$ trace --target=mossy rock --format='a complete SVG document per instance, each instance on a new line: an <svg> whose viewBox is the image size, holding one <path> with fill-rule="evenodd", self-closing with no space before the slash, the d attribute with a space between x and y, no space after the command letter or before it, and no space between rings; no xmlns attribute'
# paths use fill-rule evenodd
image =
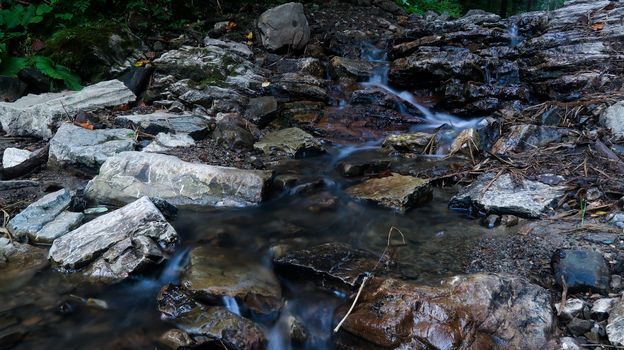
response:
<svg viewBox="0 0 624 350"><path fill-rule="evenodd" d="M94 82L109 78L112 67L122 65L135 51L143 46L142 42L123 25L109 21L101 21L62 30L56 33L47 41L44 53L56 62L69 68L74 72L80 75L85 81Z"/></svg>

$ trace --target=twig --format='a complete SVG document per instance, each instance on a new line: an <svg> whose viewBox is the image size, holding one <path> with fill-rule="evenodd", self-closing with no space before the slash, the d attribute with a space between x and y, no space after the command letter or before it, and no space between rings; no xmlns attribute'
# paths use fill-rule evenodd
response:
<svg viewBox="0 0 624 350"><path fill-rule="evenodd" d="M567 296L568 288L566 283L565 278L562 274L561 277L561 281L563 289L562 294L559 310L558 315L558 317L561 313L566 304L567 300Z"/></svg>
<svg viewBox="0 0 624 350"><path fill-rule="evenodd" d="M357 302L365 284L372 276L373 275L365 276L356 295L352 304L350 308L345 315L334 329L332 332L337 333L342 325L346 320L353 310Z"/></svg>

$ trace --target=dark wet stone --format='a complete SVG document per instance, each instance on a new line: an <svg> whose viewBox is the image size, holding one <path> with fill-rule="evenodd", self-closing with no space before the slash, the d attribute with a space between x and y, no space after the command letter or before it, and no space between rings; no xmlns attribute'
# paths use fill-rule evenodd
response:
<svg viewBox="0 0 624 350"><path fill-rule="evenodd" d="M117 79L121 81L137 96L141 96L146 89L149 83L151 77L154 71L154 67L131 67Z"/></svg>
<svg viewBox="0 0 624 350"><path fill-rule="evenodd" d="M364 61L341 57L335 57L330 60L333 75L337 78L351 78L359 81L363 81L368 79L379 65L372 62Z"/></svg>
<svg viewBox="0 0 624 350"><path fill-rule="evenodd" d="M329 97L325 88L325 82L322 80L312 76L295 73L285 73L271 80L271 84L269 87L273 96L275 96L281 101L289 101L301 99L307 100L326 101L330 98Z"/></svg>
<svg viewBox="0 0 624 350"><path fill-rule="evenodd" d="M590 331L592 328L594 322L591 320L586 320L577 318L573 318L566 326L568 330L572 335L577 336L581 336Z"/></svg>
<svg viewBox="0 0 624 350"><path fill-rule="evenodd" d="M172 220L177 216L178 212L178 210L176 206L161 198L155 197L150 197L150 199L157 209L162 213L165 218L171 221Z"/></svg>
<svg viewBox="0 0 624 350"><path fill-rule="evenodd" d="M272 155L283 154L290 157L298 158L302 158L307 156L320 154L326 151L317 138L298 128L288 128L266 134L263 138L254 144L254 148L268 155Z"/></svg>
<svg viewBox="0 0 624 350"><path fill-rule="evenodd" d="M371 273L380 258L368 251L354 248L347 244L339 243L327 243L321 245L302 250L287 253L274 261L277 271L292 279L312 281L316 284L325 288L345 290L351 290L358 286L365 273Z"/></svg>
<svg viewBox="0 0 624 350"><path fill-rule="evenodd" d="M374 174L386 170L390 167L391 161L387 159L358 159L360 158L353 159L351 158L346 160L342 161L337 164L337 168L341 175L347 177L352 177L361 176L367 174Z"/></svg>
<svg viewBox="0 0 624 350"><path fill-rule="evenodd" d="M19 79L28 84L28 92L35 94L39 94L44 93L50 91L50 87L52 86L52 79L41 72L37 69L33 67L29 67L23 69L18 72Z"/></svg>
<svg viewBox="0 0 624 350"><path fill-rule="evenodd" d="M247 119L258 125L265 125L272 121L276 114L278 107L275 97L271 96L262 96L264 97L253 98L249 99L248 105L244 115Z"/></svg>
<svg viewBox="0 0 624 350"><path fill-rule="evenodd" d="M511 127L508 134L501 136L492 148L492 152L502 154L510 152L520 152L547 145L554 142L559 142L568 133L567 129L553 127L522 124L523 125L516 125Z"/></svg>
<svg viewBox="0 0 624 350"><path fill-rule="evenodd" d="M581 292L592 291L605 293L609 287L610 273L607 263L601 253L592 251L576 250L559 250L552 255L552 262L555 280L556 283L561 286L563 277L570 292Z"/></svg>
<svg viewBox="0 0 624 350"><path fill-rule="evenodd" d="M264 335L261 328L250 320L234 314L221 306L210 306L199 303L191 298L188 293L181 287L168 284L162 288L157 298L158 308L162 315L162 318L173 323L186 334L173 334L173 338L169 337L168 341L173 341L174 345L180 342L187 343L190 339L195 344L218 344L223 343L231 349L250 350L260 350L265 342Z"/></svg>
<svg viewBox="0 0 624 350"><path fill-rule="evenodd" d="M18 78L12 77L0 76L0 102L14 102L25 94L28 87L28 85Z"/></svg>
<svg viewBox="0 0 624 350"><path fill-rule="evenodd" d="M410 176L395 175L379 178L374 178L348 188L344 192L357 199L371 202L403 212L411 208L425 203L432 200L433 192L430 181Z"/></svg>
<svg viewBox="0 0 624 350"><path fill-rule="evenodd" d="M501 216L493 214L492 214L483 218L481 222L484 226L491 229L501 224Z"/></svg>
<svg viewBox="0 0 624 350"><path fill-rule="evenodd" d="M370 344L385 348L426 349L495 349L502 345L510 349L540 349L550 340L556 320L551 309L549 292L523 278L507 275L485 274L450 277L431 287L412 284L392 279L375 278L367 282L353 311L344 323L339 334L340 338L347 333ZM347 303L335 313L336 321L342 317L351 303Z"/></svg>
<svg viewBox="0 0 624 350"><path fill-rule="evenodd" d="M401 152L406 152L423 153L425 149L428 145L432 150L435 145L435 140L431 140L436 135L422 132L415 132L417 133L412 133L392 135L386 136L382 146L391 148Z"/></svg>
<svg viewBox="0 0 624 350"><path fill-rule="evenodd" d="M615 243L616 239L618 239L619 235L615 234L607 233L591 233L589 234L583 235L583 239L590 242L603 244L607 244L607 245Z"/></svg>
<svg viewBox="0 0 624 350"><path fill-rule="evenodd" d="M212 138L232 150L248 150L252 149L256 138L255 137L251 130L256 128L250 122L242 118L238 114L226 114L217 120L215 128L212 135Z"/></svg>
<svg viewBox="0 0 624 350"><path fill-rule="evenodd" d="M254 312L264 315L272 315L282 306L282 297L280 284L271 269L241 258L244 254L240 251L208 246L202 246L192 249L189 255L190 260L186 270L181 279L182 284L195 299L207 301L212 304L220 304L224 296L235 298L238 303Z"/></svg>
<svg viewBox="0 0 624 350"><path fill-rule="evenodd" d="M181 330L177 329L171 329L164 333L160 338L159 341L169 348L175 350L187 348L195 344L194 342L187 333Z"/></svg>

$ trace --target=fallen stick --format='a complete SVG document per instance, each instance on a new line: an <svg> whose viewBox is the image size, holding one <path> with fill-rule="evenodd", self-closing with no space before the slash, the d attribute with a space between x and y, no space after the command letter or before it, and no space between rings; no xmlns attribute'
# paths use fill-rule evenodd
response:
<svg viewBox="0 0 624 350"><path fill-rule="evenodd" d="M49 145L46 146L37 150L33 152L32 156L23 162L13 167L0 169L0 180L10 180L30 173L38 167L43 164L47 163L48 157Z"/></svg>

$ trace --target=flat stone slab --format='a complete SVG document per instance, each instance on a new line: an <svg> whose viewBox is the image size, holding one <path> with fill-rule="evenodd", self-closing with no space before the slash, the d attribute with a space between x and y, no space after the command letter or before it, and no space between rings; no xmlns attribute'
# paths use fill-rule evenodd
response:
<svg viewBox="0 0 624 350"><path fill-rule="evenodd" d="M196 139L204 137L207 135L210 129L210 120L204 117L190 114L176 114L164 112L157 112L149 114L138 114L119 116L115 119L115 124L121 126L131 128L138 128L142 131L154 135L161 133L182 133L187 134Z"/></svg>
<svg viewBox="0 0 624 350"><path fill-rule="evenodd" d="M272 172L255 170L245 170L185 162L174 156L144 152L124 152L107 159L100 169L100 173L86 185L85 194L88 198L105 203L115 204L131 202L143 196L159 197L174 205L189 206L220 206L240 207L258 204L262 201L264 192Z"/></svg>
<svg viewBox="0 0 624 350"><path fill-rule="evenodd" d="M190 253L190 261L185 272L181 278L182 285L198 300L221 300L225 296L235 298L239 304L244 305L255 312L266 315L277 312L282 305L282 296L279 282L271 269L239 258L244 252L208 246L202 246L193 249Z"/></svg>
<svg viewBox="0 0 624 350"><path fill-rule="evenodd" d="M475 209L486 213L507 214L531 218L537 218L550 209L553 204L565 193L565 187L559 186L552 186L539 182L523 179L521 185L516 185L509 174L503 174L490 184L496 175L491 172L480 176L470 185L464 188L450 200L449 207L457 209Z"/></svg>
<svg viewBox="0 0 624 350"><path fill-rule="evenodd" d="M38 232L44 228L44 226L53 221L64 211L68 208L74 195L66 189L63 189L52 193L49 193L30 205L10 220L7 226L8 231L17 239L22 241L28 237L36 236Z"/></svg>
<svg viewBox="0 0 624 350"><path fill-rule="evenodd" d="M16 148L5 148L2 159L2 166L5 168L10 168L16 166L20 164L26 160L31 156L32 152Z"/></svg>
<svg viewBox="0 0 624 350"><path fill-rule="evenodd" d="M67 123L62 125L50 141L49 158L48 160L50 165L59 167L70 166L95 170L109 157L121 152L134 150L135 140L135 132L129 129L103 129L91 130Z"/></svg>
<svg viewBox="0 0 624 350"><path fill-rule="evenodd" d="M419 153L423 152L426 147L432 142L433 134L426 133L421 132L411 133L394 135L390 135L386 137L382 146L392 148L398 151L405 152L415 152ZM433 148L435 145L435 140L432 146Z"/></svg>
<svg viewBox="0 0 624 350"><path fill-rule="evenodd" d="M176 232L148 197L142 197L134 202L91 221L55 240L49 252L49 258L55 267L65 272L79 272L93 280L107 282L115 282L120 281L135 273L166 260L173 251L178 242L178 236Z"/></svg>
<svg viewBox="0 0 624 350"><path fill-rule="evenodd" d="M32 136L48 139L52 137L57 126L65 119L81 111L88 111L125 104L135 100L136 96L120 80L110 80L88 86L80 91L68 91L57 93L48 93L37 95L30 94L12 103L0 103L0 122L7 135Z"/></svg>
<svg viewBox="0 0 624 350"><path fill-rule="evenodd" d="M345 190L346 193L357 199L373 202L380 205L398 210L402 212L412 207L422 204L431 200L433 191L431 185L428 180L418 178L410 176L396 175L386 177L370 179L362 183L350 187Z"/></svg>
<svg viewBox="0 0 624 350"><path fill-rule="evenodd" d="M285 154L291 157L301 157L307 154L316 154L324 152L324 149L318 139L302 130L298 128L289 128L269 133L259 141L254 144L254 148L258 149L266 154Z"/></svg>
<svg viewBox="0 0 624 350"><path fill-rule="evenodd" d="M40 230L37 233L28 235L31 241L37 243L51 243L56 239L76 228L81 224L84 218L84 214L76 212L63 211L54 220L48 223Z"/></svg>
<svg viewBox="0 0 624 350"><path fill-rule="evenodd" d="M187 134L178 134L162 133L158 133L152 142L142 150L145 152L160 153L165 152L173 148L178 147L187 147L194 146L195 142L192 137Z"/></svg>

